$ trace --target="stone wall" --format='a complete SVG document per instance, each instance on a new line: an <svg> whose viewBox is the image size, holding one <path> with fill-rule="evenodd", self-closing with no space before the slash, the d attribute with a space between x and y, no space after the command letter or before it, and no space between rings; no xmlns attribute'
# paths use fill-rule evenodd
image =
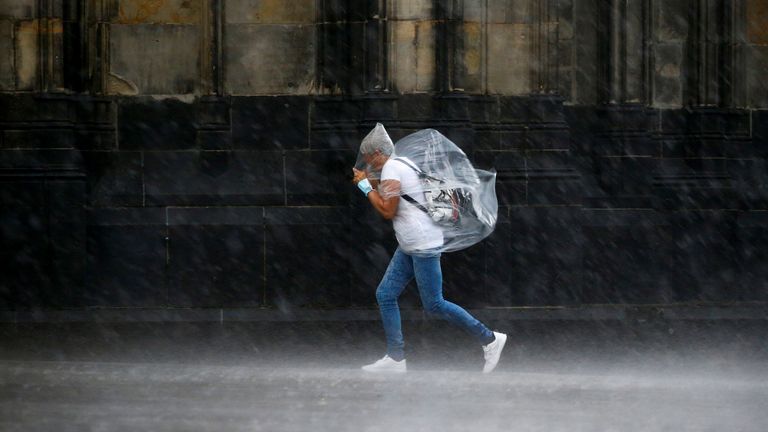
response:
<svg viewBox="0 0 768 432"><path fill-rule="evenodd" d="M380 120L396 139L423 127L435 127L460 145L479 168L497 169L500 221L493 235L478 246L444 257L446 296L470 307L767 302L768 198L765 59L767 7L764 1L691 0L683 2L595 0L524 1L162 0L0 1L0 231L2 238L0 309L111 307L269 307L284 310L373 307L373 291L395 245L390 226L373 212L348 180L361 137ZM415 307L419 301L411 291L402 304Z"/></svg>

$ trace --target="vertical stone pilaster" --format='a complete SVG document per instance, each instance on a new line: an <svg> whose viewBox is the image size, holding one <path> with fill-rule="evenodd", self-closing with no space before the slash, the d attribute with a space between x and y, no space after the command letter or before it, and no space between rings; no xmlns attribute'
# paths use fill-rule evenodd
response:
<svg viewBox="0 0 768 432"><path fill-rule="evenodd" d="M34 40L35 50L27 50L21 53L24 62L33 62L30 56L35 55L35 67L34 78L20 80L27 84L20 87L30 90L49 92L60 90L64 87L63 68L63 11L60 4L53 0L37 0L35 20L23 22L18 29L19 36L29 41Z"/></svg>
<svg viewBox="0 0 768 432"><path fill-rule="evenodd" d="M693 106L734 106L742 103L738 100L743 99L743 95L734 92L739 82L739 75L743 69L739 46L744 33L743 25L744 19L743 5L742 1L720 0L693 0L690 10L689 18L690 24L688 65L689 63L688 102Z"/></svg>
<svg viewBox="0 0 768 432"><path fill-rule="evenodd" d="M435 0L434 13L438 23L436 49L437 77L437 90L441 92L449 92L464 91L465 87L466 68L462 54L464 50L464 0Z"/></svg>
<svg viewBox="0 0 768 432"><path fill-rule="evenodd" d="M533 27L531 30L531 91L534 93L547 93L550 89L550 65L548 61L549 55L549 51L551 47L549 37L550 22L549 15L550 10L549 8L551 0L532 1Z"/></svg>
<svg viewBox="0 0 768 432"><path fill-rule="evenodd" d="M365 0L367 3L367 8L365 32L365 91L368 93L373 93L389 91L390 87L389 79L388 50L388 0Z"/></svg>
<svg viewBox="0 0 768 432"><path fill-rule="evenodd" d="M722 105L728 107L746 107L746 77L745 70L746 66L745 55L747 14L744 0L732 0L725 3L723 16L726 26L724 37L726 38L722 43L723 51L722 66L722 83L720 95Z"/></svg>
<svg viewBox="0 0 768 432"><path fill-rule="evenodd" d="M88 46L86 63L89 77L88 86L92 94L106 94L109 88L110 40L110 18L118 14L118 6L115 0L87 0L85 15L86 19Z"/></svg>
<svg viewBox="0 0 768 432"><path fill-rule="evenodd" d="M201 46L200 67L201 89L203 93L217 95L223 94L223 74L222 37L223 29L222 22L223 0L212 0L204 2L202 13L201 22L201 36L200 40Z"/></svg>
<svg viewBox="0 0 768 432"><path fill-rule="evenodd" d="M648 102L648 31L647 18L649 14L649 5L647 0L601 0L598 10L599 19L603 22L600 27L602 49L601 62L603 66L603 74L599 79L604 80L601 90L601 101L613 104L633 104Z"/></svg>
<svg viewBox="0 0 768 432"><path fill-rule="evenodd" d="M530 92L544 94L560 93L570 96L573 31L572 24L573 0L542 0L544 1L530 1L529 8L531 14L530 35Z"/></svg>

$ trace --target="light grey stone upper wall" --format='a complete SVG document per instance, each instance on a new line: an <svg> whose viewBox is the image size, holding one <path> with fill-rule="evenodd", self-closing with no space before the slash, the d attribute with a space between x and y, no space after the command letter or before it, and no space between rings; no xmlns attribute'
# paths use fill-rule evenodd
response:
<svg viewBox="0 0 768 432"><path fill-rule="evenodd" d="M236 95L298 94L309 94L313 89L313 81L315 76L316 52L315 42L316 36L315 26L283 25L269 25L263 24L253 25L238 24L227 26L224 43L225 93Z"/></svg>
<svg viewBox="0 0 768 432"><path fill-rule="evenodd" d="M113 24L110 31L110 70L113 80L122 80L125 85L134 87L137 94L188 94L197 92L199 82L199 66L200 54L199 43L200 33L199 26L181 25L157 25L153 24L133 25ZM120 91L115 89L116 93L132 93L131 90Z"/></svg>
<svg viewBox="0 0 768 432"><path fill-rule="evenodd" d="M394 20L428 20L434 18L433 0L391 0L389 19Z"/></svg>
<svg viewBox="0 0 768 432"><path fill-rule="evenodd" d="M386 12L375 14L360 0L353 3L311 0L222 0L220 12L207 0L88 0L87 59L74 67L63 51L76 52L77 38L67 40L67 30L79 17L75 3L62 0L0 0L0 91L64 91L64 68L79 67L95 76L87 89L108 94L171 94L194 95L216 92L239 95L320 94L316 80L329 75L345 81L357 73L360 83L377 73L385 83L380 86L398 93L422 93L446 90L477 94L525 95L533 93L559 93L570 104L605 103L606 69L615 83L622 81L619 101L615 101L616 85L609 86L609 101L675 108L691 104L727 104L731 106L768 107L768 4L766 0L680 0L627 0L619 3L627 11L618 26L604 13L608 0L467 0L444 3L450 22L439 16L435 0L386 0ZM354 92L378 91L379 87L358 85L340 86ZM606 27L621 28L624 34L607 41ZM724 11L724 23L710 21ZM214 26L221 21L220 38ZM721 93L732 93L720 101Z"/></svg>
<svg viewBox="0 0 768 432"><path fill-rule="evenodd" d="M164 0L160 1L154 0L118 0L116 5L113 5L112 9L115 14L111 22L122 24L148 24L152 23L161 24L201 24L201 18L203 13L203 9L207 6L208 0Z"/></svg>
<svg viewBox="0 0 768 432"><path fill-rule="evenodd" d="M17 18L25 18L30 19L37 16L37 0L0 0L0 17Z"/></svg>
<svg viewBox="0 0 768 432"><path fill-rule="evenodd" d="M226 93L238 95L308 94L314 90L316 73L317 37L317 13L315 0L284 1L280 0L228 0L225 4L223 33L224 87Z"/></svg>
<svg viewBox="0 0 768 432"><path fill-rule="evenodd" d="M301 24L310 25L315 23L316 17L316 0L226 0L225 5L225 23L230 24L246 23L255 24Z"/></svg>

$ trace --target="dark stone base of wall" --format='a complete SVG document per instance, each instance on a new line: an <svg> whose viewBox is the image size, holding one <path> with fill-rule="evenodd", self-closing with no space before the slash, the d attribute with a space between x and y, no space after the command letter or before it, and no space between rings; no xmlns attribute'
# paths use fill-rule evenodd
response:
<svg viewBox="0 0 768 432"><path fill-rule="evenodd" d="M375 306L374 290L396 245L390 226L370 209L349 180L359 141L377 120L384 123L395 140L424 127L436 128L462 147L479 168L496 169L500 217L495 233L481 244L443 258L446 297L470 308L604 304L651 304L768 302L768 170L768 112L709 108L665 110L636 106L564 106L560 98L545 96L518 97L405 95L356 98L310 97L246 97L202 98L189 102L172 99L18 95L0 94L0 233L2 240L0 310L76 308L214 308L267 307L297 316L307 310L367 308ZM413 289L402 298L404 308L420 304Z"/></svg>

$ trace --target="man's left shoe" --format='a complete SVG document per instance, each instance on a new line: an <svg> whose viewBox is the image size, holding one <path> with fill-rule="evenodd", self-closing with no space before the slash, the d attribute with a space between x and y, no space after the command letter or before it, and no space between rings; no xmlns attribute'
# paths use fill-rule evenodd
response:
<svg viewBox="0 0 768 432"><path fill-rule="evenodd" d="M483 346L485 362L483 373L489 373L494 370L497 365L504 347L507 339L507 335L502 333L494 332L495 340L487 345Z"/></svg>

